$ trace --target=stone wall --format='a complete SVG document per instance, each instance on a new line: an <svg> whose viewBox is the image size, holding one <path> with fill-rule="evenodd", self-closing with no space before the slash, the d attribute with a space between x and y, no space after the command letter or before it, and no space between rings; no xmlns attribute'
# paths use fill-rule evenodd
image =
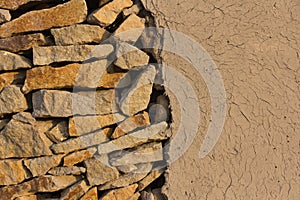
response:
<svg viewBox="0 0 300 200"><path fill-rule="evenodd" d="M155 64L157 60L157 53L137 48L136 44L143 43L143 29L153 23L153 19L139 1L123 0L101 1L83 0L12 0L8 1L0 0L0 124L0 199L32 200L37 199L101 199L105 200L116 199L164 199L160 191L164 180L162 175L165 171L164 146L170 136L169 125L169 101L162 86L158 82L159 67Z"/></svg>

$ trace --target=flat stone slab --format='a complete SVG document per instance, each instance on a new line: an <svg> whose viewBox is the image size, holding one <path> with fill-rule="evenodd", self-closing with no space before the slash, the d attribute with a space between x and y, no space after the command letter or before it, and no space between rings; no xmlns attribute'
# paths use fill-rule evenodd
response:
<svg viewBox="0 0 300 200"><path fill-rule="evenodd" d="M30 2L41 2L45 0L8 0L10 1L4 0L0 0L0 8L8 9L11 10L15 10L19 8L21 6Z"/></svg>
<svg viewBox="0 0 300 200"><path fill-rule="evenodd" d="M55 40L56 45L66 45L85 44L94 42L98 43L110 36L110 33L103 28L100 27L96 25L78 24L70 26L56 29L51 29L51 33L53 36Z"/></svg>
<svg viewBox="0 0 300 200"><path fill-rule="evenodd" d="M15 19L0 26L0 38L9 37L14 34L35 31L41 31L55 27L61 27L79 23L84 21L87 15L87 8L85 0L72 0L68 2L51 8L33 11L28 12Z"/></svg>
<svg viewBox="0 0 300 200"><path fill-rule="evenodd" d="M42 46L51 44L51 41L45 37L42 33L36 33L34 34L22 35L10 37L8 38L0 39L0 49L5 50L11 52L17 52L30 49L33 47L38 46Z"/></svg>
<svg viewBox="0 0 300 200"><path fill-rule="evenodd" d="M93 58L102 59L107 58L108 55L113 52L114 49L112 45L106 44L104 45L82 45L60 46L37 47L33 47L33 61L34 65L47 65L56 62L67 62L65 61L74 62L80 62Z"/></svg>
<svg viewBox="0 0 300 200"><path fill-rule="evenodd" d="M0 50L0 61L1 59L0 66L0 71L12 70L23 69L27 69L32 67L32 64L30 60L22 56L12 53L5 51Z"/></svg>
<svg viewBox="0 0 300 200"><path fill-rule="evenodd" d="M17 184L21 182L30 177L25 170L25 169L22 163L22 160L0 160L0 186L4 185L8 185Z"/></svg>

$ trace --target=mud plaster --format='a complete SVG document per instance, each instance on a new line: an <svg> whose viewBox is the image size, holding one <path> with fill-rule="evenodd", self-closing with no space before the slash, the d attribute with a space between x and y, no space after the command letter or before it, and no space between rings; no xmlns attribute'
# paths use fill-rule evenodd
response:
<svg viewBox="0 0 300 200"><path fill-rule="evenodd" d="M206 49L217 65L223 78L227 97L227 115L225 125L221 136L217 144L211 153L203 159L199 159L198 153L208 127L210 116L210 101L209 94L204 81L196 76L192 66L182 59L162 51L161 58L164 63L173 67L187 77L198 95L201 113L199 130L196 138L190 147L181 158L171 164L166 175L166 183L163 189L170 200L229 199L298 199L300 186L299 173L300 87L300 3L296 0L286 0L253 2L236 0L230 1L208 1L196 0L190 1L168 0L143 0L146 8L152 12L159 27L166 27L184 33L196 40ZM173 111L172 115L174 121L172 127L175 133L180 120L179 104L169 91Z"/></svg>

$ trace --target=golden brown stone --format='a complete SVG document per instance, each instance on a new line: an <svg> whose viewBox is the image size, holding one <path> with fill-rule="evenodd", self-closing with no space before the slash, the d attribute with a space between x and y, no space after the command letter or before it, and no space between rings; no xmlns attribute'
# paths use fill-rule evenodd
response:
<svg viewBox="0 0 300 200"><path fill-rule="evenodd" d="M96 152L97 151L96 148L90 148L90 149L78 151L70 154L65 157L64 158L63 160L64 166L71 166L81 162L90 158L93 157L93 156Z"/></svg>
<svg viewBox="0 0 300 200"><path fill-rule="evenodd" d="M11 16L9 11L4 9L0 9L0 24L4 23L11 20Z"/></svg>
<svg viewBox="0 0 300 200"><path fill-rule="evenodd" d="M145 20L139 17L135 14L131 14L119 27L114 33L114 37L115 35L119 40L131 43L135 43L141 35L143 33L145 26Z"/></svg>
<svg viewBox="0 0 300 200"><path fill-rule="evenodd" d="M14 34L33 31L40 31L52 28L53 27L61 27L70 25L81 22L85 20L87 13L87 9L85 0L71 0L71 1L57 6L52 8L34 11L29 12L23 15L18 18L4 24L0 26L0 38L8 37Z"/></svg>
<svg viewBox="0 0 300 200"><path fill-rule="evenodd" d="M142 180L138 183L138 190L141 191L143 190L155 180L161 176L163 174L164 170L163 168L161 169L155 170L151 172Z"/></svg>
<svg viewBox="0 0 300 200"><path fill-rule="evenodd" d="M124 8L130 7L132 5L132 1L130 0L113 0L113 1L105 5L88 16L88 22L94 24L98 24L104 27L105 27L113 23Z"/></svg>
<svg viewBox="0 0 300 200"><path fill-rule="evenodd" d="M43 0L0 0L0 8L2 8L11 10L15 10L19 8L20 6L25 4L29 2L34 2L45 1Z"/></svg>
<svg viewBox="0 0 300 200"><path fill-rule="evenodd" d="M8 38L0 39L0 49L1 49L12 52L18 52L24 50L28 50L35 46L41 46L51 44L49 39L46 38L43 34L39 33L35 33L35 34L22 35L10 37Z"/></svg>
<svg viewBox="0 0 300 200"><path fill-rule="evenodd" d="M97 187L93 187L95 188L90 189L84 196L79 199L81 200L98 200L98 192Z"/></svg>
<svg viewBox="0 0 300 200"><path fill-rule="evenodd" d="M22 160L0 160L0 186L4 185L8 185L17 184L25 180L25 179L29 178L29 176L26 172L24 166L23 168Z"/></svg>
<svg viewBox="0 0 300 200"><path fill-rule="evenodd" d="M86 190L87 192L89 188L86 183L85 180L83 180L79 182L68 188L64 190L61 194L60 200L76 200L81 197L81 196L85 194Z"/></svg>
<svg viewBox="0 0 300 200"><path fill-rule="evenodd" d="M102 196L101 200L122 200L131 198L134 194L137 188L137 184L132 184L134 185L130 185L130 186L118 189L117 189L110 191L103 196Z"/></svg>
<svg viewBox="0 0 300 200"><path fill-rule="evenodd" d="M12 84L13 82L18 81L23 81L21 80L25 79L25 73L21 72L9 72L1 74L0 75L0 91L4 88Z"/></svg>
<svg viewBox="0 0 300 200"><path fill-rule="evenodd" d="M132 116L128 118L119 124L114 131L111 137L111 138L115 139L124 135L128 133L129 132L133 131L138 128L144 127L145 126L150 125L150 121L149 116L147 112L143 112L142 114L138 114L134 116Z"/></svg>
<svg viewBox="0 0 300 200"><path fill-rule="evenodd" d="M78 136L86 134L100 129L107 126L112 125L119 122L124 120L125 118L124 116L117 113L113 114L104 115L90 116L77 116L70 118L69 123L69 135L72 136Z"/></svg>

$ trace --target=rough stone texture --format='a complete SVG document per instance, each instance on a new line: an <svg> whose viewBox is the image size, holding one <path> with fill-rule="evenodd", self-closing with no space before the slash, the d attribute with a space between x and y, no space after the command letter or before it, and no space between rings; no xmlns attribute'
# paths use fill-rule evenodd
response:
<svg viewBox="0 0 300 200"><path fill-rule="evenodd" d="M68 175L78 175L82 174L86 172L86 169L83 167L72 166L68 167L58 167L52 168L52 169L48 171L48 175L49 174L57 176Z"/></svg>
<svg viewBox="0 0 300 200"><path fill-rule="evenodd" d="M113 114L104 115L90 116L76 116L69 119L69 132L70 136L80 136L98 130L107 126L112 125L119 122L124 120L126 118L122 115L117 113Z"/></svg>
<svg viewBox="0 0 300 200"><path fill-rule="evenodd" d="M23 93L27 93L33 90L42 89L53 89L66 88L81 87L94 88L98 87L107 88L115 88L120 80L126 74L122 73L108 73L106 70L106 60L102 60L91 64L83 64L85 65L77 64L71 64L61 67L57 68L49 66L37 67L27 71L25 83L22 89ZM90 74L88 78L85 72L86 65L88 65L92 68L97 67L97 69L92 69L88 71ZM98 83L94 86L94 81ZM100 77L95 77L95 74L97 75ZM96 73L103 73L100 75ZM91 80L89 83L89 78Z"/></svg>
<svg viewBox="0 0 300 200"><path fill-rule="evenodd" d="M92 13L88 16L88 22L94 24L98 24L102 26L103 27L105 27L111 24L115 21L117 17L122 11L125 8L132 6L132 1L130 0L113 0L113 1L109 3L97 10Z"/></svg>
<svg viewBox="0 0 300 200"><path fill-rule="evenodd" d="M75 184L69 188L65 189L61 194L60 200L75 200L79 199L82 195L84 195L86 191L90 188L86 183L85 180L83 180Z"/></svg>
<svg viewBox="0 0 300 200"><path fill-rule="evenodd" d="M65 27L57 29L51 29L51 33L54 37L56 45L67 45L84 44L93 42L97 42L97 43L109 37L110 33L105 30L105 29L95 25L78 24L67 27Z"/></svg>
<svg viewBox="0 0 300 200"><path fill-rule="evenodd" d="M8 186L7 186L0 188L0 194L1 198L6 199L13 199L20 196L25 196L33 194L39 192L53 192L58 191L67 187L73 184L79 180L79 177L73 176L54 176L44 175L46 176L41 176L33 179L31 180L18 185Z"/></svg>
<svg viewBox="0 0 300 200"><path fill-rule="evenodd" d="M152 193L154 197L154 200L167 200L167 199L162 193L162 189L161 188L157 188L157 189L152 190Z"/></svg>
<svg viewBox="0 0 300 200"><path fill-rule="evenodd" d="M159 96L158 96L155 104L151 106L150 104L149 114L152 122L156 123L164 121L168 121L170 116L169 101L165 95L161 95Z"/></svg>
<svg viewBox="0 0 300 200"><path fill-rule="evenodd" d="M138 192L136 193L130 198L127 200L138 200L140 196L140 193Z"/></svg>
<svg viewBox="0 0 300 200"><path fill-rule="evenodd" d="M125 173L129 173L137 169L136 165L130 164L128 165L123 165L117 166L117 169L122 172Z"/></svg>
<svg viewBox="0 0 300 200"><path fill-rule="evenodd" d="M22 56L20 56L16 54L5 51L0 50L0 61L1 59L0 66L0 71L7 70L11 70L22 69L31 68L32 66L31 61L28 59Z"/></svg>
<svg viewBox="0 0 300 200"><path fill-rule="evenodd" d="M0 9L0 24L7 22L11 20L11 16L9 11L4 9Z"/></svg>
<svg viewBox="0 0 300 200"><path fill-rule="evenodd" d="M141 2L137 1L136 1L134 5L129 8L127 8L123 10L123 14L124 16L128 16L132 14L136 14L137 15L142 9L143 11L143 6Z"/></svg>
<svg viewBox="0 0 300 200"><path fill-rule="evenodd" d="M2 90L0 93L0 115L19 112L26 110L28 107L26 99L24 95L21 91L19 87L11 85Z"/></svg>
<svg viewBox="0 0 300 200"><path fill-rule="evenodd" d="M96 153L97 149L95 148L90 148L90 149L78 151L70 154L64 157L63 162L64 166L71 166L81 162L90 158Z"/></svg>
<svg viewBox="0 0 300 200"><path fill-rule="evenodd" d="M103 163L103 159L106 160L103 156L96 156L85 161L84 162L85 165L87 169L87 178L89 182L89 185L93 185L92 186L96 185L100 185L105 183L109 181L112 181L118 178L119 177L119 173L117 169L114 167L112 167L105 164L107 163Z"/></svg>
<svg viewBox="0 0 300 200"><path fill-rule="evenodd" d="M32 116L31 113L27 112L22 112L18 113L12 116L12 120L13 119L17 121L32 125L34 125L36 121Z"/></svg>
<svg viewBox="0 0 300 200"><path fill-rule="evenodd" d="M141 200L154 200L154 197L152 193L148 191L142 191L141 194Z"/></svg>
<svg viewBox="0 0 300 200"><path fill-rule="evenodd" d="M51 90L41 90L33 93L33 116L38 117L69 117L75 115L90 115L97 114L102 115L112 113L117 111L116 105L114 100L115 96L114 94L114 90L106 90L91 92L73 93L65 91Z"/></svg>
<svg viewBox="0 0 300 200"><path fill-rule="evenodd" d="M114 36L119 39L118 40L131 43L135 43L139 38L143 32L145 27L145 23L144 19L140 18L135 14L131 14L119 27L114 33Z"/></svg>
<svg viewBox="0 0 300 200"><path fill-rule="evenodd" d="M131 164L146 163L151 162L162 161L163 159L163 153L162 144L160 143L150 143L137 147L135 148L137 149L126 151L119 157L115 158L112 159L111 164L114 166L126 165Z"/></svg>
<svg viewBox="0 0 300 200"><path fill-rule="evenodd" d="M150 121L149 116L147 112L143 112L143 113L132 116L128 118L119 124L115 129L111 137L111 138L115 139L127 134L128 133L135 130L135 129L144 127L150 125Z"/></svg>
<svg viewBox="0 0 300 200"><path fill-rule="evenodd" d="M59 46L37 47L33 47L33 63L36 65L47 65L56 62L63 62L67 61L74 62L79 62L87 60L94 57L98 59L105 58L107 58L108 55L114 51L113 46L109 45L110 44L106 44L104 45L81 45Z"/></svg>
<svg viewBox="0 0 300 200"><path fill-rule="evenodd" d="M49 147L52 143L48 140L46 136L36 130L33 125L12 119L1 132L0 137L0 159L11 158L28 157L32 157L46 155L53 155ZM30 115L31 118L25 121L30 121L34 120Z"/></svg>
<svg viewBox="0 0 300 200"><path fill-rule="evenodd" d="M155 170L151 172L142 180L138 183L138 190L141 191L143 190L155 180L158 178L164 173L165 169L162 168L162 169Z"/></svg>
<svg viewBox="0 0 300 200"><path fill-rule="evenodd" d="M21 72L9 72L1 74L0 75L0 91L4 88L9 86L10 85L14 82L19 81L21 81L25 79L25 74Z"/></svg>
<svg viewBox="0 0 300 200"><path fill-rule="evenodd" d="M11 119L1 119L0 122L0 130L1 130L7 125L10 120Z"/></svg>
<svg viewBox="0 0 300 200"><path fill-rule="evenodd" d="M15 200L38 200L38 197L35 195L27 195L29 196L24 196L15 198Z"/></svg>
<svg viewBox="0 0 300 200"><path fill-rule="evenodd" d="M59 165L63 156L64 155L52 155L54 156L49 156L36 158L30 159L24 161L24 164L34 177L46 174L50 169Z"/></svg>
<svg viewBox="0 0 300 200"><path fill-rule="evenodd" d="M146 177L149 172L151 171L152 167L152 165L148 163L149 164L144 164L138 167L138 169L128 174L123 175L118 178L118 179L111 181L110 181L103 185L98 187L98 190L102 191L103 190L118 188L122 187L126 187L141 180L145 177Z"/></svg>
<svg viewBox="0 0 300 200"><path fill-rule="evenodd" d="M154 66L150 65L141 70L141 71L132 84L128 89L124 89L122 92L122 96L120 100L119 106L122 111L125 115L131 116L141 111L146 109L148 105L150 100L150 96L152 92L152 85L153 85L156 74L156 70Z"/></svg>
<svg viewBox="0 0 300 200"><path fill-rule="evenodd" d="M8 185L17 184L21 182L30 177L26 172L23 166L22 161L23 160L0 160L0 185Z"/></svg>
<svg viewBox="0 0 300 200"><path fill-rule="evenodd" d="M81 22L85 20L87 13L87 9L85 0L70 0L72 1L57 6L52 8L34 11L29 12L23 15L18 18L4 24L0 26L0 37L8 37L14 34L33 31L40 31L48 29L54 27L60 27L70 25Z"/></svg>
<svg viewBox="0 0 300 200"><path fill-rule="evenodd" d="M92 146L100 144L107 141L108 139L108 133L112 130L109 128L105 128L107 129L100 130L94 133L93 133L79 137L70 139L63 142L61 143L55 144L50 148L56 153L67 153L86 148Z"/></svg>
<svg viewBox="0 0 300 200"><path fill-rule="evenodd" d="M153 125L150 126L130 134L121 137L106 143L100 144L98 147L98 151L102 153L109 153L118 150L120 150L128 148L132 148L139 145L155 140L162 140L167 139L168 136L164 133L164 132L167 127L167 123L163 122L161 122L161 123Z"/></svg>
<svg viewBox="0 0 300 200"><path fill-rule="evenodd" d="M280 0L275 3L267 0L255 3L242 3L238 0L228 1L188 1L178 4L176 0L165 1L159 0L154 2L143 0L148 6L157 20L159 27L167 27L190 36L208 52L216 64L222 76L227 95L227 118L220 139L212 151L205 157L199 160L199 151L208 127L211 114L210 95L203 80L198 76L194 66L176 56L165 53L161 56L165 64L173 67L180 73L186 77L192 85L199 99L201 114L199 129L196 137L186 153L179 159L172 163L168 172L165 190L170 200L183 199L299 199L299 183L298 179L299 165L299 117L299 36L300 24L299 5L297 0ZM180 107L189 106L176 104L174 98L171 102L173 124L180 124ZM173 126L174 133L178 130ZM178 147L174 146L171 151ZM187 50L191 49L189 45Z"/></svg>
<svg viewBox="0 0 300 200"><path fill-rule="evenodd" d="M55 143L59 143L67 139L68 139L68 123L66 121L62 121L57 124L50 130L45 132L46 136L53 142Z"/></svg>
<svg viewBox="0 0 300 200"><path fill-rule="evenodd" d="M97 187L93 187L95 188L90 189L84 196L79 199L81 200L98 200L98 194Z"/></svg>
<svg viewBox="0 0 300 200"><path fill-rule="evenodd" d="M51 44L51 41L44 36L43 34L39 33L34 33L36 34L21 35L7 38L1 39L0 40L0 49L12 52L18 52L24 50L28 50L36 46L42 46Z"/></svg>
<svg viewBox="0 0 300 200"><path fill-rule="evenodd" d="M21 6L30 2L36 2L45 1L43 0L8 0L10 1L4 0L0 0L0 8L8 9L11 10L15 10L19 8Z"/></svg>
<svg viewBox="0 0 300 200"><path fill-rule="evenodd" d="M138 186L137 184L134 184L127 187L118 189L117 189L110 191L100 198L102 200L122 200L131 198L134 194Z"/></svg>
<svg viewBox="0 0 300 200"><path fill-rule="evenodd" d="M116 52L117 59L114 63L114 64L122 69L129 70L135 67L148 65L147 64L149 63L149 56L144 52L133 46L126 43L121 43Z"/></svg>

